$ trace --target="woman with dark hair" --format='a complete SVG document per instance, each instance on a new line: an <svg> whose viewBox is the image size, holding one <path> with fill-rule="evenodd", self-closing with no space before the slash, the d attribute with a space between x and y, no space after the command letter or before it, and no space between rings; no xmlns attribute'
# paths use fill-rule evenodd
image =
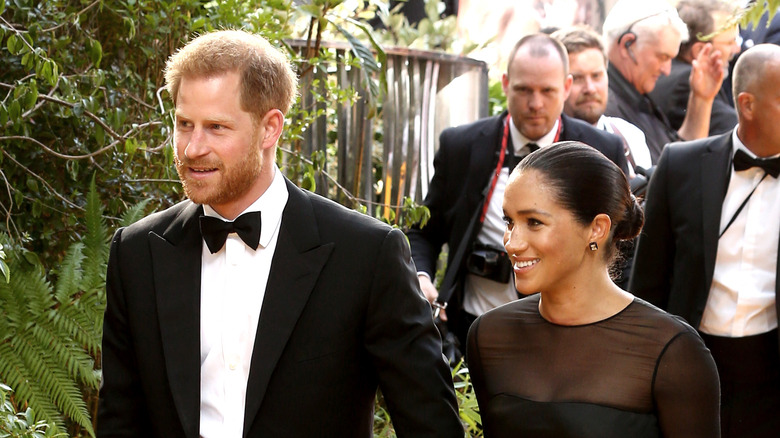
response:
<svg viewBox="0 0 780 438"><path fill-rule="evenodd" d="M486 437L719 437L719 385L715 363L696 331L680 318L667 313L617 287L609 277L609 268L616 254L616 242L637 237L643 223L643 214L621 170L596 150L579 142L563 142L541 149L527 156L511 174L502 203L507 224L503 242L513 264L516 289L527 297L485 313L471 327L468 338L468 363L480 408Z"/></svg>

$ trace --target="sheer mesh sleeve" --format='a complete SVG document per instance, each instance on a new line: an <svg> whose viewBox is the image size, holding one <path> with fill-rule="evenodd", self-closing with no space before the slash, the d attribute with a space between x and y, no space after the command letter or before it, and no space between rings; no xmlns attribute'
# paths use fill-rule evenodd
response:
<svg viewBox="0 0 780 438"><path fill-rule="evenodd" d="M719 387L717 369L710 353L699 336L695 332L681 333L670 342L660 358L653 386L660 427L665 438L680 437L720 437L719 418Z"/></svg>

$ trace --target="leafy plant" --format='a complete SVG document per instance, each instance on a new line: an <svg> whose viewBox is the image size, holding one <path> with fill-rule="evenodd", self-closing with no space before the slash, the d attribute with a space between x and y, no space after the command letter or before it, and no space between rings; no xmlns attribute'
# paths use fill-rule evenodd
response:
<svg viewBox="0 0 780 438"><path fill-rule="evenodd" d="M481 418L478 407L476 397L465 362L462 361L452 369L452 376L459 408L459 415L463 424L466 435L471 438L483 437L483 433L481 425ZM381 391L378 391L375 405L373 434L374 438L393 438L396 436L391 421L390 415L387 410Z"/></svg>
<svg viewBox="0 0 780 438"><path fill-rule="evenodd" d="M43 265L35 254L11 242L6 234L0 234L0 242L9 248L8 266L12 273L10 282L0 285L0 380L15 389L14 402L16 407L29 406L42 419L51 424L54 432L66 430L64 419L70 419L76 427L94 435L90 412L81 391L95 395L99 386L100 373L96 369L95 358L99 355L102 326L102 313L105 305L104 278L108 254L108 230L102 217L102 209L93 179L87 196L86 217L86 232L78 242L71 244L59 267L47 274ZM48 278L54 278L52 285Z"/></svg>
<svg viewBox="0 0 780 438"><path fill-rule="evenodd" d="M20 413L16 410L11 400L12 389L6 385L0 383L0 437L5 438L31 438L60 437L67 436L63 433L56 433L54 427L43 420L37 420L33 408L28 408Z"/></svg>

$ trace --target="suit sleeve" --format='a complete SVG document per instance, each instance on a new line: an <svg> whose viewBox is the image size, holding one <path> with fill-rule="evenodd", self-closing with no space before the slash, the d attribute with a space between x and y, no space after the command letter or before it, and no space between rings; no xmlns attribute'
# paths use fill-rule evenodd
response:
<svg viewBox="0 0 780 438"><path fill-rule="evenodd" d="M669 204L669 169L673 148L668 147L664 148L658 164L651 178L645 202L645 222L639 237L633 263L629 290L637 296L644 299L661 308L667 309L672 279L674 274L673 270L675 243L671 223Z"/></svg>
<svg viewBox="0 0 780 438"><path fill-rule="evenodd" d="M372 286L366 323L365 342L379 379L380 388L387 404L396 433L399 438L416 437L464 437L464 429L460 422L450 369L442 353L440 337L434 325L430 307L420 291L408 245L402 233L392 229L386 236L380 248Z"/></svg>
<svg viewBox="0 0 780 438"><path fill-rule="evenodd" d="M449 154L449 134L452 130L444 130L440 136L440 147L434 158L434 173L430 183L424 204L430 211L430 218L426 225L422 227L415 225L407 234L411 247L412 255L417 271L425 272L433 279L436 272L436 265L442 246L446 241L449 233L446 216L449 203L448 198L448 173L451 169Z"/></svg>
<svg viewBox="0 0 780 438"><path fill-rule="evenodd" d="M147 435L151 428L141 392L141 388L131 336L128 328L124 294L120 272L123 264L131 262L120 258L120 248L122 233L122 228L115 233L111 247L107 273L107 305L104 316L102 347L102 382L96 431L98 438L119 437L137 437Z"/></svg>

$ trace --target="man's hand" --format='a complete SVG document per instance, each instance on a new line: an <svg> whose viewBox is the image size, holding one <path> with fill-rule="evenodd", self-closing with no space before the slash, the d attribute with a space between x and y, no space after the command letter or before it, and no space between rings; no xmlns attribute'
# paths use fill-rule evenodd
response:
<svg viewBox="0 0 780 438"><path fill-rule="evenodd" d="M432 305L440 293L438 291L433 284L429 276L423 274L419 274L418 277L421 289L425 297L429 301ZM443 322L447 320L446 312L443 308L438 315Z"/></svg>
<svg viewBox="0 0 780 438"><path fill-rule="evenodd" d="M692 62L692 66L691 75L689 79L691 90L696 96L705 100L713 100L721 88L725 74L724 67L720 51L713 49L712 44L707 43Z"/></svg>
<svg viewBox="0 0 780 438"><path fill-rule="evenodd" d="M685 118L677 133L685 140L693 140L707 137L709 133L710 121L713 102L722 85L725 73L722 59L719 51L713 49L712 45L708 42L693 61L689 79L690 91Z"/></svg>

